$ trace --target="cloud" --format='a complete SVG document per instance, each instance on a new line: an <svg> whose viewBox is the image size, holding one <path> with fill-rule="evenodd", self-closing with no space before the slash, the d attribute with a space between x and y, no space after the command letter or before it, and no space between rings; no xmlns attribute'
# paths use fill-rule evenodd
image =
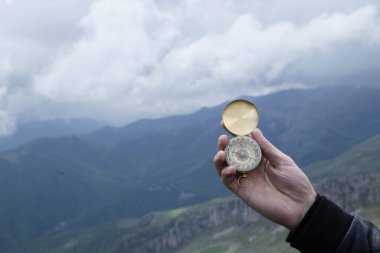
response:
<svg viewBox="0 0 380 253"><path fill-rule="evenodd" d="M158 117L173 114L190 112L202 106L213 105L243 94L255 95L291 87L305 87L349 82L357 84L366 83L378 83L378 70L380 66L380 19L378 11L379 5L369 1L304 1L299 0L252 1L241 3L230 0L221 1L211 0L160 1L146 0L102 0L94 2L88 1L76 8L77 1L65 2L66 10L76 10L75 14L60 14L56 7L41 3L40 15L30 14L30 20L39 15L52 22L44 22L44 18L37 18L25 38L25 25L15 22L16 31L8 30L6 41L0 41L0 52L6 52L0 62L0 75L7 87L6 102L0 103L1 110L16 118L25 117L94 117L121 124L143 117ZM11 6L22 8L16 0ZM54 10L54 15L49 15L49 10ZM41 0L32 0L34 4Z"/></svg>
<svg viewBox="0 0 380 253"><path fill-rule="evenodd" d="M110 110L115 111L122 118L160 115L188 111L197 106L213 104L229 98L243 94L252 94L269 86L273 87L306 84L309 76L302 75L301 70L309 71L315 67L315 72L309 75L314 79L310 84L317 85L318 77L324 78L326 73L331 80L337 82L345 73L346 59L342 58L339 62L339 76L333 76L328 72L329 61L335 50L350 44L361 44L361 48L374 47L379 44L379 21L376 6L367 5L349 13L336 12L317 16L302 24L285 20L268 23L261 22L253 13L238 12L230 14L227 8L220 8L228 14L216 13L217 23L202 21L211 26L206 30L199 25L190 23L187 11L190 1L169 10L150 1L126 1L107 0L94 4L90 12L81 22L81 26L85 33L69 50L64 52L43 75L35 76L35 92L56 101L78 105L85 111L97 107L97 113L107 114ZM190 11L196 23L205 18L205 13L198 14ZM308 64L305 60L313 60L313 55L322 55L316 67L314 63ZM343 52L349 58L353 55L349 52ZM361 62L349 69L360 67Z"/></svg>
<svg viewBox="0 0 380 253"><path fill-rule="evenodd" d="M41 0L33 0L29 1L0 1L0 115L0 135L11 134L16 126L16 122L20 120L31 120L42 117L51 116L51 112L45 112L42 102L55 103L52 101L47 101L43 96L33 93L33 85L32 81L33 75L40 73L43 69L54 61L59 51L75 42L80 34L77 25L80 20L87 11L86 4L90 5L89 0L81 1L81 5L77 5L77 1L70 0L58 2L48 2Z"/></svg>
<svg viewBox="0 0 380 253"><path fill-rule="evenodd" d="M16 128L16 124L13 118L10 117L7 112L1 111L0 112L0 136L6 136L14 132Z"/></svg>

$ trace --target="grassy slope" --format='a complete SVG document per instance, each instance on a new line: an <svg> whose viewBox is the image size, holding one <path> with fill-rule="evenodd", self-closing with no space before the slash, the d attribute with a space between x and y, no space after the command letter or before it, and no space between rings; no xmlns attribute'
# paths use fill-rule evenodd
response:
<svg viewBox="0 0 380 253"><path fill-rule="evenodd" d="M272 225L265 221L251 223L248 227L240 227L235 224L226 224L223 226L218 227L210 231L207 231L199 235L189 244L177 252L182 253L202 253L223 252L227 253L240 252L244 253L247 252L260 252L264 253L268 252L298 252L286 246L285 239L287 234L287 230L279 226Z"/></svg>
<svg viewBox="0 0 380 253"><path fill-rule="evenodd" d="M368 206L363 209L360 213L359 215L363 217L368 219L369 220L377 226L380 227L380 204L378 205Z"/></svg>
<svg viewBox="0 0 380 253"><path fill-rule="evenodd" d="M213 235L227 230L223 227L218 227L213 230L204 232L196 237L192 242L177 252L180 253L228 253L239 252L243 253L247 252L258 252L263 253L268 252L278 252L282 253L299 252L289 247L289 246L285 241L288 232L284 229L277 228L277 232L273 226L268 226L267 222L261 222L257 223L253 223L244 229L240 228L235 229L230 233L216 239L212 239ZM372 206L364 207L359 214L361 216L371 221L379 227L380 227L380 205L376 205Z"/></svg>
<svg viewBox="0 0 380 253"><path fill-rule="evenodd" d="M117 250L117 245L128 242L128 233L141 234L155 232L159 232L165 229L165 225L169 224L175 220L181 220L186 219L201 211L209 209L221 202L228 201L232 198L221 198L204 203L184 208L150 214L154 217L154 223L147 226L143 225L148 216L138 220L132 220L128 219L96 226L90 229L71 231L51 235L11 252L15 252L42 253L46 252L62 253L91 252L95 253L99 252L124 252ZM251 252L252 248L257 252L296 252L284 247L284 242L287 232L284 228L270 223L263 219L260 219L249 224L245 223L228 222L220 225L210 230L206 230L198 234L183 248L176 252L184 253L191 252L207 253L218 252Z"/></svg>
<svg viewBox="0 0 380 253"><path fill-rule="evenodd" d="M344 153L335 158L331 160L317 162L309 166L304 169L305 173L315 182L327 177L346 176L358 174L365 174L379 172L380 168L380 160L379 156L380 152L380 135L376 135L376 136L365 141Z"/></svg>
<svg viewBox="0 0 380 253"><path fill-rule="evenodd" d="M268 253L273 252L286 253L299 252L289 247L285 241L288 231L281 227L270 223L263 219L247 224L238 224L233 222L225 223L210 230L207 230L194 237L188 244L174 252L183 253L214 253L253 252ZM128 230L139 221L137 220L123 220L118 222L107 224L90 229L79 231L74 231L56 236L48 237L36 244L32 251L30 245L17 252L44 252L65 253L86 252L109 252L103 250L107 248L111 250L110 252L117 252L117 245L107 242L107 240L111 238L121 238L115 242L122 243L122 238ZM157 230L167 224L174 219L182 218L190 213L197 211L199 208L206 207L213 204L208 202L203 204L164 212L155 213L157 221L154 225ZM380 226L380 205L364 207L361 211L360 215L372 221L378 226ZM152 230L152 227L148 228L141 228L140 231L133 231L139 233L145 230Z"/></svg>

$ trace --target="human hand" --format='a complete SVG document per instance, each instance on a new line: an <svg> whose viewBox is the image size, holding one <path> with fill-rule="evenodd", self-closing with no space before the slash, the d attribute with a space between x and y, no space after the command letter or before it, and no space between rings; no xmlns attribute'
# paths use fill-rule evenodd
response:
<svg viewBox="0 0 380 253"><path fill-rule="evenodd" d="M246 173L247 177L243 179L242 183L244 187L239 186L237 180L238 173L235 166L227 166L225 158L225 154L224 150L228 143L228 138L225 134L219 137L218 146L219 150L214 159L214 163L218 173L221 178L224 185L245 202L263 216L276 223L282 225L291 230L295 229L316 199L316 193L312 185L307 177L291 158L283 153L279 150L265 138L260 130L256 129L251 133L251 137L257 141L261 148L262 152L262 159L257 168Z"/></svg>

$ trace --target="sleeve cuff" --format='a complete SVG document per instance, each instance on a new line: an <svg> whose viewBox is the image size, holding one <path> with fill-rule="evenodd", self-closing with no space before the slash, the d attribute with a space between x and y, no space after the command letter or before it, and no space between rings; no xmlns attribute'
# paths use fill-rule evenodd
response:
<svg viewBox="0 0 380 253"><path fill-rule="evenodd" d="M299 225L295 230L290 232L286 240L293 247L297 249L301 252L335 252L346 234L352 222L353 218L350 214L348 214L332 202L325 197L318 195L315 201L303 218Z"/></svg>

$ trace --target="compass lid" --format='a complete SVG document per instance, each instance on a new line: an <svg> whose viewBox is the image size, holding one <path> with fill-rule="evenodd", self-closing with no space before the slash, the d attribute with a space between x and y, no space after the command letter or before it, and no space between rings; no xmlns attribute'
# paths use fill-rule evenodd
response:
<svg viewBox="0 0 380 253"><path fill-rule="evenodd" d="M248 101L242 99L238 99L229 103L225 108L222 116L222 120L226 129L231 133L240 136L246 135L250 133L257 127L259 119L259 114L257 109L255 105Z"/></svg>

